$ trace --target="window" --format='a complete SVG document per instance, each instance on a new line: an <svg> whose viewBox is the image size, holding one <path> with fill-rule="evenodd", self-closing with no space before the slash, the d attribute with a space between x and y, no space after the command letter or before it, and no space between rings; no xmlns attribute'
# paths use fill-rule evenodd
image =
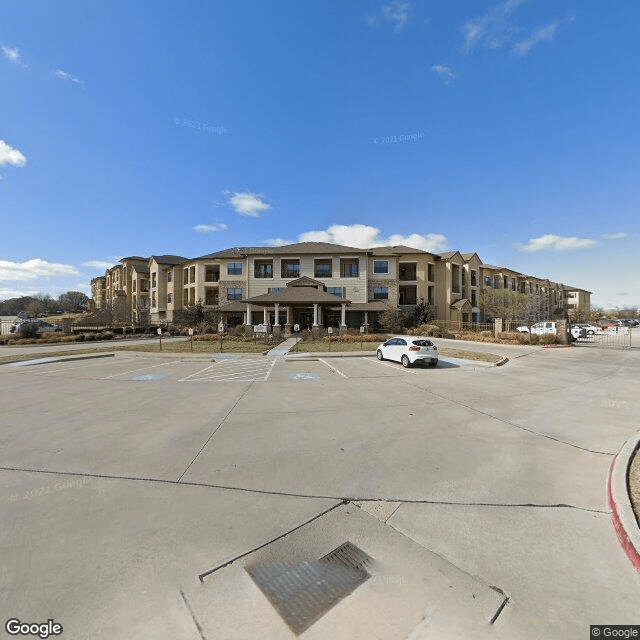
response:
<svg viewBox="0 0 640 640"><path fill-rule="evenodd" d="M332 277L332 259L316 259L314 262L314 277L319 278L328 278Z"/></svg>
<svg viewBox="0 0 640 640"><path fill-rule="evenodd" d="M242 273L242 263L238 262L231 262L227 264L227 271L228 275L241 275Z"/></svg>
<svg viewBox="0 0 640 640"><path fill-rule="evenodd" d="M191 266L189 270L190 274L190 283L194 283L195 281L195 266Z"/></svg>
<svg viewBox="0 0 640 640"><path fill-rule="evenodd" d="M380 274L389 274L389 265L388 261L384 260L374 261L373 272Z"/></svg>
<svg viewBox="0 0 640 640"><path fill-rule="evenodd" d="M183 283L184 285L188 284L188 268L184 268L183 271Z"/></svg>
<svg viewBox="0 0 640 640"><path fill-rule="evenodd" d="M300 265L298 259L292 260L281 260L281 278L295 278L299 277L300 273Z"/></svg>
<svg viewBox="0 0 640 640"><path fill-rule="evenodd" d="M476 285L477 287L477 273L475 270L471 270L471 286L475 287Z"/></svg>
<svg viewBox="0 0 640 640"><path fill-rule="evenodd" d="M242 298L242 289L240 288L228 288L227 291L227 300L241 300Z"/></svg>
<svg viewBox="0 0 640 640"><path fill-rule="evenodd" d="M399 280L404 281L413 281L417 280L417 267L416 263L399 263Z"/></svg>
<svg viewBox="0 0 640 640"><path fill-rule="evenodd" d="M491 276L485 276L484 279L484 285L490 287L492 284L492 280Z"/></svg>
<svg viewBox="0 0 640 640"><path fill-rule="evenodd" d="M389 298L389 294L388 287L375 287L374 290L374 300L385 300Z"/></svg>
<svg viewBox="0 0 640 640"><path fill-rule="evenodd" d="M151 305L152 307L156 307L156 294L154 290L152 293L152 301Z"/></svg>
<svg viewBox="0 0 640 640"><path fill-rule="evenodd" d="M173 271L169 270L167 272L167 283L168 283L172 282L172 272Z"/></svg>
<svg viewBox="0 0 640 640"><path fill-rule="evenodd" d="M156 286L156 272L153 272L152 275L152 288L155 288Z"/></svg>
<svg viewBox="0 0 640 640"><path fill-rule="evenodd" d="M273 287L275 288L271 288L267 291L270 293L276 293L282 291L286 289L286 287Z"/></svg>
<svg viewBox="0 0 640 640"><path fill-rule="evenodd" d="M342 259L340 262L341 277L345 278L358 277L359 264L357 260L349 259Z"/></svg>
<svg viewBox="0 0 640 640"><path fill-rule="evenodd" d="M135 292L136 292L137 281L134 279L132 282L132 291Z"/></svg>
<svg viewBox="0 0 640 640"><path fill-rule="evenodd" d="M429 281L433 281L435 280L434 275L434 264L430 263L428 265L428 279Z"/></svg>
<svg viewBox="0 0 640 640"><path fill-rule="evenodd" d="M327 287L327 293L337 296L341 298L343 294L343 292L342 287Z"/></svg>
<svg viewBox="0 0 640 640"><path fill-rule="evenodd" d="M267 261L260 261L256 260L254 263L254 278L273 278L273 264L271 260Z"/></svg>
<svg viewBox="0 0 640 640"><path fill-rule="evenodd" d="M218 282L220 273L219 267L207 266L205 269L205 282Z"/></svg>
<svg viewBox="0 0 640 640"><path fill-rule="evenodd" d="M205 288L205 305L209 306L218 305L218 293L217 289L213 288Z"/></svg>
<svg viewBox="0 0 640 640"><path fill-rule="evenodd" d="M167 293L167 304L171 304L172 302L172 293Z"/></svg>

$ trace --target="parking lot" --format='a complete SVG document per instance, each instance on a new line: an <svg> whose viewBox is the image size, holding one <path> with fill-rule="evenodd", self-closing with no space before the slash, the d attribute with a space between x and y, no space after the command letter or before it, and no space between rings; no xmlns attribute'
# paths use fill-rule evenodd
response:
<svg viewBox="0 0 640 640"><path fill-rule="evenodd" d="M54 619L65 627L64 638L147 638L152 639L290 638L294 635L243 568L258 562L312 562L349 540L375 560L369 579L302 634L306 638L588 638L589 624L638 623L640 579L617 544L605 498L605 482L610 461L626 438L638 430L640 358L638 351L575 349L530 350L512 347L506 367L444 358L435 369L380 362L370 357L273 358L251 355L199 358L120 354L115 357L0 366L2 425L0 432L0 558L0 601L6 616L31 621Z"/></svg>

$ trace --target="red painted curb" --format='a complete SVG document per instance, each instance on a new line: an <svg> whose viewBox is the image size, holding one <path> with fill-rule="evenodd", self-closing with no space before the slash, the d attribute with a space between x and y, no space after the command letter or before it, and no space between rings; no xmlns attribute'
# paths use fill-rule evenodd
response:
<svg viewBox="0 0 640 640"><path fill-rule="evenodd" d="M621 545L624 551L636 570L640 573L640 551L635 549L628 536L621 522L617 506L613 497L611 486L611 477L613 468L617 458L617 455L613 460L610 466L607 481L607 493L608 503L611 510L611 514L613 525Z"/></svg>

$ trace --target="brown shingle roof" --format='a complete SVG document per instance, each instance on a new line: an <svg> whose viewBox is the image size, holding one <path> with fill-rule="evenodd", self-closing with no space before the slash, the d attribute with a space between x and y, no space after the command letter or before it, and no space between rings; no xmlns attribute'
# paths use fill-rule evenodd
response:
<svg viewBox="0 0 640 640"><path fill-rule="evenodd" d="M285 255L308 254L340 254L367 253L366 249L350 247L341 245L323 242L303 242L271 247L234 247L198 257L197 259L237 258L244 257L251 255Z"/></svg>
<svg viewBox="0 0 640 640"><path fill-rule="evenodd" d="M168 254L158 256L153 254L150 258L155 259L157 263L162 264L169 264L176 265L187 261L188 259L184 257Z"/></svg>
<svg viewBox="0 0 640 640"><path fill-rule="evenodd" d="M377 256L398 255L415 253L424 254L429 254L429 252L419 249L409 247L405 245L397 245L393 246L386 246L372 247L369 251L372 255Z"/></svg>
<svg viewBox="0 0 640 640"><path fill-rule="evenodd" d="M318 303L333 304L346 303L350 300L325 292L314 287L294 286L276 292L272 292L247 299L246 302L258 304L265 303L271 304L276 302L285 304L288 303L309 304Z"/></svg>

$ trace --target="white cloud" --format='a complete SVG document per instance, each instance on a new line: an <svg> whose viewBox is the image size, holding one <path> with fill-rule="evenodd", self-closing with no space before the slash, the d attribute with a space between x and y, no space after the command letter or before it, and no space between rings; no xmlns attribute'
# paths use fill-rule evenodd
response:
<svg viewBox="0 0 640 640"><path fill-rule="evenodd" d="M440 76L447 84L457 77L457 73L450 67L443 65L435 64L431 67L431 71Z"/></svg>
<svg viewBox="0 0 640 640"><path fill-rule="evenodd" d="M370 27L374 27L378 25L381 19L394 24L394 33L400 33L406 25L410 17L410 13L413 7L412 3L395 0L394 1L381 7L379 15L372 15L367 18L367 23Z"/></svg>
<svg viewBox="0 0 640 640"><path fill-rule="evenodd" d="M15 289L1 288L0 286L0 301L12 298L17 298L27 296L34 296L40 292L33 289L26 290L22 289Z"/></svg>
<svg viewBox="0 0 640 640"><path fill-rule="evenodd" d="M536 238L529 239L528 243L524 245L520 245L519 250L527 252L535 252L545 250L564 251L588 248L596 244L596 240L584 238L559 236L554 234L546 234Z"/></svg>
<svg viewBox="0 0 640 640"><path fill-rule="evenodd" d="M479 44L491 49L500 48L512 38L514 29L509 21L510 14L518 7L528 0L507 0L492 7L481 16L465 23L462 27L464 53L470 54Z"/></svg>
<svg viewBox="0 0 640 640"><path fill-rule="evenodd" d="M82 267L83 266L91 268L98 270L105 270L112 267L115 264L112 262L97 260L92 260L88 261L82 263Z"/></svg>
<svg viewBox="0 0 640 640"><path fill-rule="evenodd" d="M432 233L423 235L415 233L409 235L393 234L388 237L381 236L380 229L368 225L358 224L351 225L333 225L324 230L310 231L302 233L298 236L298 242L325 242L361 248L368 248L376 246L403 245L432 252L442 251L447 245L446 235ZM280 244L280 238L268 242L275 244Z"/></svg>
<svg viewBox="0 0 640 640"><path fill-rule="evenodd" d="M211 233L228 229L227 225L222 223L217 224L209 225L204 224L200 224L193 227L194 230L199 233Z"/></svg>
<svg viewBox="0 0 640 640"><path fill-rule="evenodd" d="M280 238L274 238L266 240L266 244L269 246L281 246L294 243L294 241Z"/></svg>
<svg viewBox="0 0 640 640"><path fill-rule="evenodd" d="M38 258L20 263L8 261L0 260L0 281L27 281L42 277L47 278L51 277L72 276L79 275L79 271L71 265L47 262Z"/></svg>
<svg viewBox="0 0 640 640"><path fill-rule="evenodd" d="M2 46L1 49L4 56L11 62L15 64L20 64L21 60L21 56L17 48L14 47Z"/></svg>
<svg viewBox="0 0 640 640"><path fill-rule="evenodd" d="M601 238L608 240L617 240L626 238L629 235L625 232L615 232L617 233L607 234L602 234Z"/></svg>
<svg viewBox="0 0 640 640"><path fill-rule="evenodd" d="M524 41L518 42L514 45L513 49L516 54L520 56L526 55L530 50L540 42L552 40L559 26L559 22L556 20L543 27L536 29L530 37Z"/></svg>
<svg viewBox="0 0 640 640"><path fill-rule="evenodd" d="M229 199L229 201L235 211L243 216L258 218L261 212L271 209L272 206L263 201L264 194L255 194L247 190L246 192L234 192Z"/></svg>
<svg viewBox="0 0 640 640"><path fill-rule="evenodd" d="M81 84L80 79L73 75L61 69L57 69L53 74L60 79L74 83Z"/></svg>
<svg viewBox="0 0 640 640"><path fill-rule="evenodd" d="M24 166L27 161L26 157L17 149L13 148L4 141L0 139L0 166L11 165L19 167Z"/></svg>
<svg viewBox="0 0 640 640"><path fill-rule="evenodd" d="M74 286L74 290L81 291L91 291L91 287L89 284L85 283L78 283Z"/></svg>

